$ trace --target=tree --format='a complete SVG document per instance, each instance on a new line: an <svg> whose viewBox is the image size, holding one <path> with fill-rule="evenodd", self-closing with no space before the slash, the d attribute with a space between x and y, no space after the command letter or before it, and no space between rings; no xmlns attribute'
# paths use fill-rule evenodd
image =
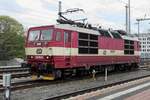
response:
<svg viewBox="0 0 150 100"><path fill-rule="evenodd" d="M0 16L0 60L6 60L11 59L15 57L19 57L23 58L25 54L24 45L23 28L22 24L19 23L19 22L12 18L8 16Z"/></svg>

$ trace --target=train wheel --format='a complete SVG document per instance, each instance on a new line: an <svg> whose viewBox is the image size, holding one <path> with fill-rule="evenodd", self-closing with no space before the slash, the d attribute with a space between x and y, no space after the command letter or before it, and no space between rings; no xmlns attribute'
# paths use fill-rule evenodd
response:
<svg viewBox="0 0 150 100"><path fill-rule="evenodd" d="M76 71L76 76L81 76L81 72L78 68Z"/></svg>
<svg viewBox="0 0 150 100"><path fill-rule="evenodd" d="M137 70L139 67L137 63L134 63L131 65L133 70Z"/></svg>
<svg viewBox="0 0 150 100"><path fill-rule="evenodd" d="M119 71L125 71L125 66L123 65L119 65L118 67Z"/></svg>
<svg viewBox="0 0 150 100"><path fill-rule="evenodd" d="M56 70L54 71L53 72L53 76L57 79L62 77L62 71L60 70Z"/></svg>
<svg viewBox="0 0 150 100"><path fill-rule="evenodd" d="M128 65L126 67L127 71L131 71L132 69L132 67Z"/></svg>

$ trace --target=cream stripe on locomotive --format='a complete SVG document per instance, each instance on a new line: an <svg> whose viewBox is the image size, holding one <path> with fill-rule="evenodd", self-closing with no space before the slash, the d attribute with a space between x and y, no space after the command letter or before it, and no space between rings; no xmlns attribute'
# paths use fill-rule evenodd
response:
<svg viewBox="0 0 150 100"><path fill-rule="evenodd" d="M58 56L67 55L65 56L70 55L75 55L73 56L78 55L78 48L71 48L57 47L52 47L48 48L50 47L46 48L46 47L41 48L37 47L37 48L33 47L35 48L26 48L25 51L26 51L26 55L54 55ZM37 51L38 49L42 49L42 53L40 54L37 53Z"/></svg>
<svg viewBox="0 0 150 100"><path fill-rule="evenodd" d="M35 47L37 48L33 47L35 48L28 48L24 49L26 50L26 55L47 55L52 56L50 55L57 56L134 56L132 55L124 55L124 51L122 50L113 50L103 49L99 49L98 54L78 54L78 48L72 48L56 47L46 47L48 48L44 47L43 48ZM135 51L134 54L135 55L139 56L140 54L140 52L139 51ZM39 49L43 52L39 53L37 52L38 48Z"/></svg>

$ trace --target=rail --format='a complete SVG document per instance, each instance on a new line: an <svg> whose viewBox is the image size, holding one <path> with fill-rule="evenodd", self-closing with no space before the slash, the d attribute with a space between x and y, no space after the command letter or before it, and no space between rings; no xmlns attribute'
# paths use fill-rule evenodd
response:
<svg viewBox="0 0 150 100"><path fill-rule="evenodd" d="M0 66L0 68L14 68L21 67L21 65L15 65L11 66Z"/></svg>

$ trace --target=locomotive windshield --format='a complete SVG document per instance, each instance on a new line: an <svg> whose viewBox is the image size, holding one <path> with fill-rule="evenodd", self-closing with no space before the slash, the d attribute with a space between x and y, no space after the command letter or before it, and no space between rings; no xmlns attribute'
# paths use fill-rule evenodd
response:
<svg viewBox="0 0 150 100"><path fill-rule="evenodd" d="M41 31L41 35L40 40L52 40L52 30L48 29L50 30L43 30Z"/></svg>
<svg viewBox="0 0 150 100"><path fill-rule="evenodd" d="M29 32L29 36L28 41L34 41L43 40L41 41L45 40L47 41L48 40L52 40L52 29L48 29L46 30L33 30Z"/></svg>
<svg viewBox="0 0 150 100"><path fill-rule="evenodd" d="M38 30L34 31L30 31L29 33L29 37L28 40L31 41L37 41L39 39L40 35L40 31Z"/></svg>

